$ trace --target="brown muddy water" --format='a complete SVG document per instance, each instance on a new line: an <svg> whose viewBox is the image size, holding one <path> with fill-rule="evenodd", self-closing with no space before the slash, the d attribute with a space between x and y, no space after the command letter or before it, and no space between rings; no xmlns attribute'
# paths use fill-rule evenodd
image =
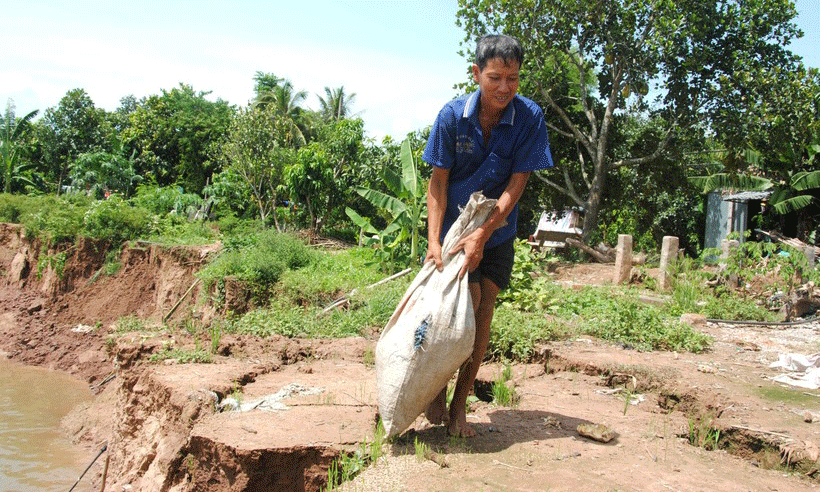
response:
<svg viewBox="0 0 820 492"><path fill-rule="evenodd" d="M72 444L60 430L60 421L75 405L91 399L91 394L86 385L66 375L45 369L17 364L0 356L0 492L65 491L69 490L94 456L81 448ZM74 491L89 491L89 478L87 474Z"/></svg>

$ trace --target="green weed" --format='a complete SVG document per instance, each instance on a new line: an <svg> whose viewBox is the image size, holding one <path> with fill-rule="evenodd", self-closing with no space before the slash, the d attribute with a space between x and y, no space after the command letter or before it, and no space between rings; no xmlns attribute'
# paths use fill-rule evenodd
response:
<svg viewBox="0 0 820 492"><path fill-rule="evenodd" d="M342 453L339 458L331 463L328 472L328 478L326 491L336 490L337 487L343 483L351 480L365 469L372 463L376 462L383 454L383 447L385 443L386 434L380 420L374 431L374 435L373 440L362 442L354 452L350 453Z"/></svg>
<svg viewBox="0 0 820 492"><path fill-rule="evenodd" d="M243 282L249 287L257 302L270 297L274 287L285 271L303 268L318 259L318 253L312 250L296 237L274 231L263 231L253 236L251 245L238 249L227 249L217 258L197 274L204 282L206 289L210 289L215 283L231 275Z"/></svg>
<svg viewBox="0 0 820 492"><path fill-rule="evenodd" d="M120 333L140 331L145 331L147 328L146 322L135 315L128 315L120 318L116 321L116 332Z"/></svg>
<svg viewBox="0 0 820 492"><path fill-rule="evenodd" d="M222 322L216 319L208 328L208 332L210 336L211 344L211 353L215 355L218 351L221 340L222 334Z"/></svg>
<svg viewBox="0 0 820 492"><path fill-rule="evenodd" d="M414 450L417 461L420 462L424 460L428 452L429 454L429 447L426 443L419 441L417 435L414 440Z"/></svg>
<svg viewBox="0 0 820 492"><path fill-rule="evenodd" d="M719 429L714 426L714 416L710 415L703 415L698 418L690 417L688 421L688 425L689 431L687 436L689 444L708 450L719 450L721 433Z"/></svg>
<svg viewBox="0 0 820 492"><path fill-rule="evenodd" d="M584 320L584 331L597 337L621 343L643 351L656 350L666 350L700 352L707 348L711 341L709 337L678 321L665 316L656 308L642 304L634 298L624 297L605 304L601 304Z"/></svg>
<svg viewBox="0 0 820 492"><path fill-rule="evenodd" d="M492 390L493 402L501 406L506 406L508 407L517 405L519 398L510 382L512 378L512 368L510 362L506 362L501 374L492 384Z"/></svg>
<svg viewBox="0 0 820 492"><path fill-rule="evenodd" d="M38 258L36 275L38 279L42 278L42 273L48 268L52 268L58 279L62 279L65 268L67 256L67 251L61 251L63 252L58 252L51 255L42 255Z"/></svg>
<svg viewBox="0 0 820 492"><path fill-rule="evenodd" d="M195 363L208 363L212 362L211 354L197 345L197 347L193 349L186 349L166 347L159 352L152 355L148 360L152 362L158 362L169 359L176 359L180 364Z"/></svg>

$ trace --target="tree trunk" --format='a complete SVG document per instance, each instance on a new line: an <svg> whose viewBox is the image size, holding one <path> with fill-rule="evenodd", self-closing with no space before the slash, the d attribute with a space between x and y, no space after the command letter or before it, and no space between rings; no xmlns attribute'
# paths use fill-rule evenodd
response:
<svg viewBox="0 0 820 492"><path fill-rule="evenodd" d="M607 161L600 163L596 163L595 168L594 175L588 197L586 201L584 218L582 230L582 236L584 241L588 241L590 237L598 228L598 220L606 177L607 169Z"/></svg>

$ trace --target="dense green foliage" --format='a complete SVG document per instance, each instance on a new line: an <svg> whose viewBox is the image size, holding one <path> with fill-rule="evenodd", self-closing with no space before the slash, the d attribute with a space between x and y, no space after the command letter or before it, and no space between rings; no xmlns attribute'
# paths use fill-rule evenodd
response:
<svg viewBox="0 0 820 492"><path fill-rule="evenodd" d="M234 110L227 102L220 100L213 102L206 99L208 92L195 92L191 86L181 84L169 91L163 90L161 95L153 95L146 98L128 116L128 125L122 132L121 138L128 148L136 151L136 171L147 180L164 186L179 183L188 192L200 193L217 168L215 156L217 147L222 143L233 117Z"/></svg>
<svg viewBox="0 0 820 492"><path fill-rule="evenodd" d="M776 100L767 105L766 76L777 74L778 80L798 77L799 60L784 47L801 34L792 22L797 13L793 4L786 0L743 2L732 0L611 0L603 2L596 0L549 1L460 0L457 24L465 29L465 56L470 56L474 40L482 34L501 32L519 37L527 54L522 71L521 93L539 102L545 108L558 167L548 172L537 174L549 187L567 197L571 204L585 209L584 236L590 239L598 229L600 213L608 206L606 192L612 185L609 178L621 168L651 164L672 170L680 153L705 149L704 135L710 132L731 151L743 148L748 126L759 125L762 130L783 106ZM659 123L657 132L626 153L617 150L625 142L616 135L626 116L632 118L648 115ZM749 119L749 110L754 105L757 118ZM554 206L562 203L553 197L545 200ZM660 202L659 206L668 210L672 204Z"/></svg>

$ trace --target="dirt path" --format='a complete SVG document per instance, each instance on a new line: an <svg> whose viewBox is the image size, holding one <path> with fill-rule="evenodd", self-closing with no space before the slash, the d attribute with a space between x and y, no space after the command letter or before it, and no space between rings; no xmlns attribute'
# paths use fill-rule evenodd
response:
<svg viewBox="0 0 820 492"><path fill-rule="evenodd" d="M183 334L116 333L113 324L119 317L133 313L151 319L163 318L191 285L196 267L212 249L147 247L123 251L123 269L114 276L90 281L100 264L91 247L74 259L71 286L49 287L49 272L37 279L33 269L39 250L19 239L19 232L5 225L0 230L0 257L4 278L0 283L0 351L17 360L68 371L89 382L99 395L93 403L77 409L65 424L67 432L94 448L108 441L112 460L106 490L165 491L319 490L325 486L328 466L339 456L373 440L376 395L372 356L375 339L302 340L224 336L212 364L146 363L172 338L184 345ZM385 447L386 454L341 488L354 491L449 490L658 491L800 491L817 489L818 436L820 412L820 391L785 386L770 380L781 372L768 366L782 353L813 354L817 349L817 324L778 328L710 324L700 328L716 339L711 351L705 354L643 353L587 338L545 345L538 363L512 366L514 388L520 400L511 408L483 401L473 403L468 417L480 434L469 440L447 438L442 427L429 426L421 417L403 438ZM606 283L611 276L611 266L583 265L559 273L561 281L581 284ZM579 436L578 424L604 424L616 434L609 444ZM480 389L499 377L503 367L490 364L479 373ZM195 293L180 312L210 317ZM30 273L15 279L13 264L25 249ZM85 490L100 490L101 463L91 470ZM434 451L435 460L415 457L415 441ZM713 451L693 445L717 437L720 449Z"/></svg>

